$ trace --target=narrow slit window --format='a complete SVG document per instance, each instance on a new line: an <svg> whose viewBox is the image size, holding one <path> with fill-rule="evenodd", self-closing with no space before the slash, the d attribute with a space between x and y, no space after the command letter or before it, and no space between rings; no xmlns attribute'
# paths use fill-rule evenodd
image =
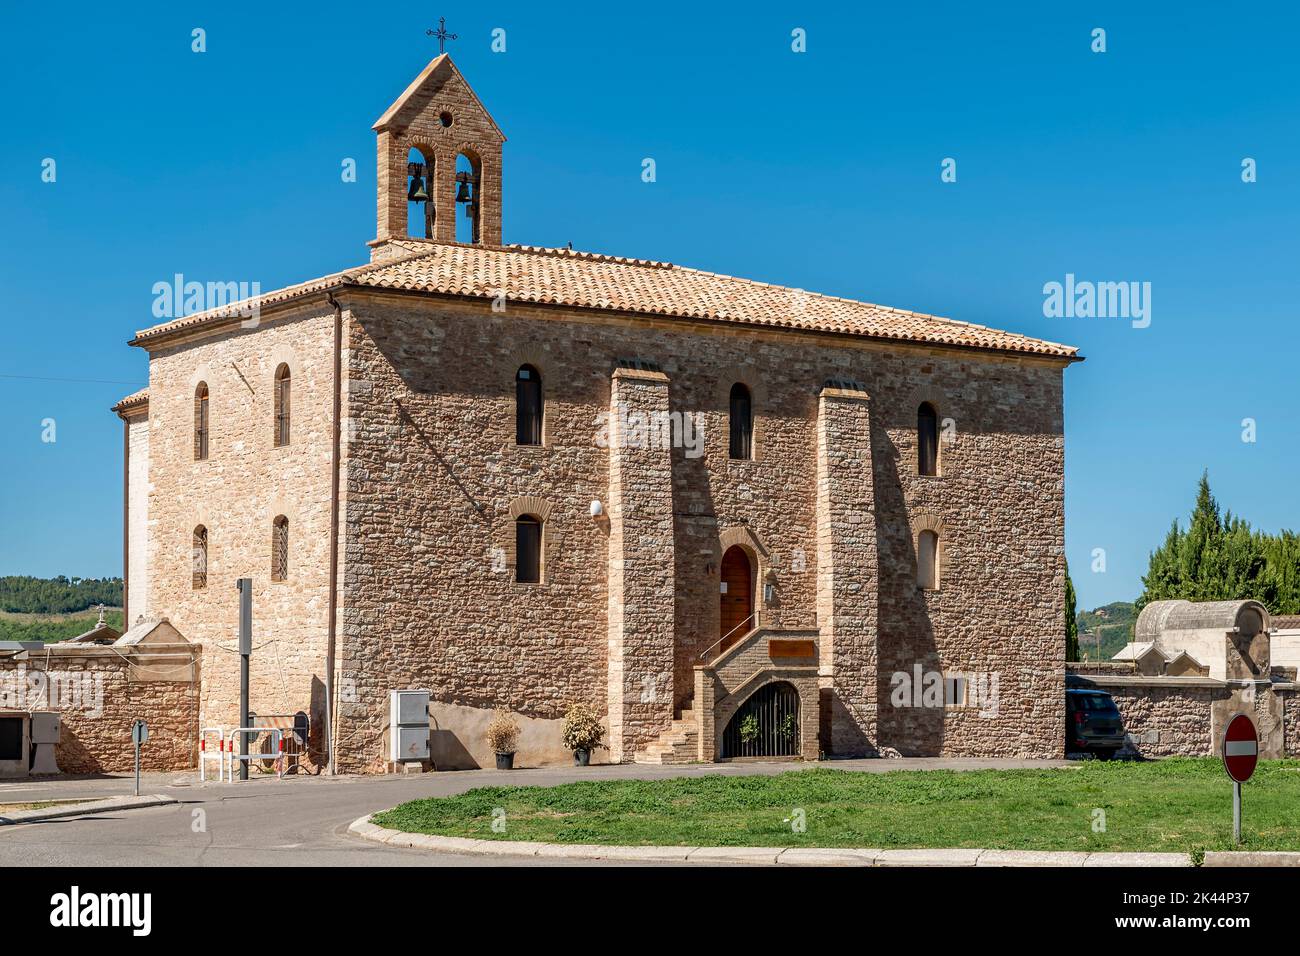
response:
<svg viewBox="0 0 1300 956"><path fill-rule="evenodd" d="M287 580L289 571L288 555L289 549L289 523L287 517L282 515L276 517L273 522L272 537L272 560L271 577L273 581L280 582Z"/></svg>
<svg viewBox="0 0 1300 956"><path fill-rule="evenodd" d="M541 577L542 546L542 522L533 516L525 515L516 519L516 582L528 584L540 583Z"/></svg>
<svg viewBox="0 0 1300 956"><path fill-rule="evenodd" d="M938 472L938 416L934 406L927 402L922 404L918 410L918 474L924 476L936 476Z"/></svg>
<svg viewBox="0 0 1300 956"><path fill-rule="evenodd" d="M543 410L543 397L541 376L532 365L524 365L518 369L516 377L517 432L516 440L518 445L542 445Z"/></svg>
<svg viewBox="0 0 1300 956"><path fill-rule="evenodd" d="M201 525L195 528L192 535L192 589L197 590L206 588L207 584L208 550L208 530Z"/></svg>
<svg viewBox="0 0 1300 956"><path fill-rule="evenodd" d="M287 364L281 364L276 370L274 382L274 446L279 447L290 444L290 371Z"/></svg>
<svg viewBox="0 0 1300 956"><path fill-rule="evenodd" d="M936 590L939 585L938 568L939 546L939 538L937 533L931 530L923 530L918 537L917 552L918 575L917 579L919 587L925 590Z"/></svg>
<svg viewBox="0 0 1300 956"><path fill-rule="evenodd" d="M194 460L199 461L207 460L209 451L209 391L206 383L200 382L195 391L194 404Z"/></svg>
<svg viewBox="0 0 1300 956"><path fill-rule="evenodd" d="M743 383L737 383L732 386L730 393L730 445L729 454L730 458L743 460L752 458L753 425L752 420L752 402L749 389Z"/></svg>

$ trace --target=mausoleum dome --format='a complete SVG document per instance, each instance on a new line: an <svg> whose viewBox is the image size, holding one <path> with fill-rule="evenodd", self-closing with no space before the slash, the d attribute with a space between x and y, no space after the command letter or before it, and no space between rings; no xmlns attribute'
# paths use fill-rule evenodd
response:
<svg viewBox="0 0 1300 956"><path fill-rule="evenodd" d="M1142 609L1135 627L1134 642L1160 642L1161 634L1171 631L1210 630L1253 635L1269 628L1270 620L1267 609L1257 600L1245 600L1210 602L1193 602L1179 599L1153 602Z"/></svg>

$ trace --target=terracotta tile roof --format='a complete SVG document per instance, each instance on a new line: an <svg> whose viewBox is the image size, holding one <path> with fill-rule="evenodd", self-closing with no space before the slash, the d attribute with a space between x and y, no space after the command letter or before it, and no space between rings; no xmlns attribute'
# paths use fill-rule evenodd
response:
<svg viewBox="0 0 1300 956"><path fill-rule="evenodd" d="M507 301L734 323L755 326L838 333L879 339L1016 352L1070 360L1078 358L1075 348L965 322L702 271L667 263L558 249L522 246L488 247L403 239L391 243L408 254L262 295L260 299L186 317L137 333L136 345L158 336L234 316L255 304L262 307L328 289L364 287L490 299L504 292Z"/></svg>
<svg viewBox="0 0 1300 956"><path fill-rule="evenodd" d="M119 413L148 403L148 388L146 387L135 392L125 397L113 406L111 410Z"/></svg>

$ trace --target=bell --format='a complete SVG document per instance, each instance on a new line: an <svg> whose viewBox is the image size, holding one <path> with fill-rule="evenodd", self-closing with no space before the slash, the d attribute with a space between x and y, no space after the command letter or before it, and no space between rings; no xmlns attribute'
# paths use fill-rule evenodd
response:
<svg viewBox="0 0 1300 956"><path fill-rule="evenodd" d="M424 178L420 176L413 176L408 190L407 201L422 202L427 202L429 198Z"/></svg>
<svg viewBox="0 0 1300 956"><path fill-rule="evenodd" d="M468 203L472 202L470 190L470 183L466 180L460 180L459 182L455 201L459 203Z"/></svg>

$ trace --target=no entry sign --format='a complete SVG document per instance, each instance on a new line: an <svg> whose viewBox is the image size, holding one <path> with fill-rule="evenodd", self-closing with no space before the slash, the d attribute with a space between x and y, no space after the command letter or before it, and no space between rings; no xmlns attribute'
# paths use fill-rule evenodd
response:
<svg viewBox="0 0 1300 956"><path fill-rule="evenodd" d="M1232 780L1239 783L1247 781L1253 774L1258 760L1258 737L1255 726L1246 714L1238 714L1232 718L1224 735L1222 753L1225 770Z"/></svg>
<svg viewBox="0 0 1300 956"><path fill-rule="evenodd" d="M1233 782L1233 820L1234 842L1241 843L1241 784L1252 776L1258 760L1258 736L1252 720L1246 714L1236 714L1229 723L1224 734L1222 753L1225 770Z"/></svg>

